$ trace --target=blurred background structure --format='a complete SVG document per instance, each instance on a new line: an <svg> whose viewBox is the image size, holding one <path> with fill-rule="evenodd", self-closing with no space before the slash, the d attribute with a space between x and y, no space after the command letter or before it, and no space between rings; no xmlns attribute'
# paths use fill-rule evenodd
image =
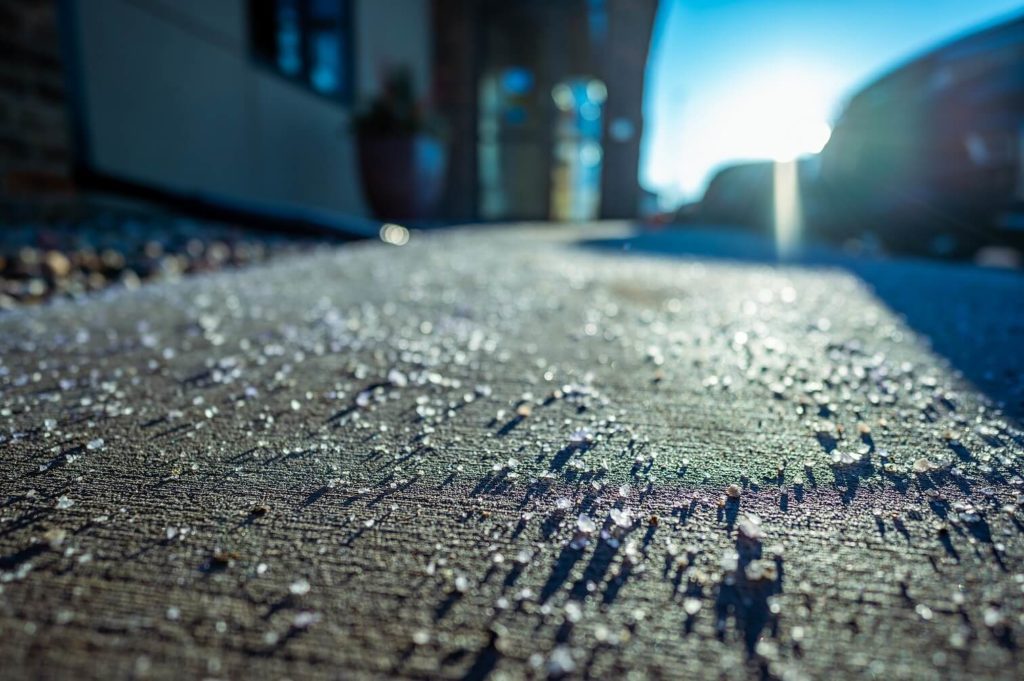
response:
<svg viewBox="0 0 1024 681"><path fill-rule="evenodd" d="M4 45L0 83L0 180L0 199L9 200L16 197L67 192L71 186L72 147L69 133L70 123L57 17L56 3L51 1L23 2L4 0L0 5L0 36Z"/></svg>
<svg viewBox="0 0 1024 681"><path fill-rule="evenodd" d="M782 255L813 239L891 252L967 257L992 246L1019 247L1024 233L1024 17L1014 1L880 3L641 0L198 0L0 0L3 66L0 76L0 203L7 225L1 264L19 259L18 248L54 248L62 241L19 236L69 228L79 242L84 238L73 222L96 214L97 202L128 198L184 215L276 230L353 237L376 236L383 219L419 226L528 220L581 221L606 218L755 229L775 239ZM150 227L124 228L123 219L86 220L93 230L106 233L145 233ZM43 210L61 216L33 223ZM206 232L196 225L181 243Z"/></svg>
<svg viewBox="0 0 1024 681"><path fill-rule="evenodd" d="M870 236L896 252L929 252L935 255L969 255L990 244L1021 244L1024 216L1024 14L947 42L889 71L854 93L844 104L821 151L790 158L730 164L714 173L693 217L699 220L747 225L767 230L777 229L780 183L778 169L780 162L794 163L794 201L799 203L801 226L811 237L839 241Z"/></svg>
<svg viewBox="0 0 1024 681"><path fill-rule="evenodd" d="M367 215L352 116L378 95L395 70L408 74L417 105L435 110L447 126L451 162L442 202L431 215L449 220L634 217L640 195L638 172L643 80L657 0L600 0L501 2L445 0L232 0L214 3L155 0L42 1L4 3L13 61L25 63L6 87L34 136L15 135L2 160L5 194L16 197L56 188L78 187L144 191L255 206L313 209L348 215Z"/></svg>
<svg viewBox="0 0 1024 681"><path fill-rule="evenodd" d="M408 69L418 90L428 91L432 78L429 4L416 0L380 2L339 0L184 2L157 0L106 0L60 3L70 82L78 87L68 95L74 116L78 169L87 180L122 182L188 195L358 214L365 213L353 141L346 124L352 106L380 89L382 68L393 63Z"/></svg>
<svg viewBox="0 0 1024 681"><path fill-rule="evenodd" d="M460 133L453 140L449 207L452 217L463 219L555 219L635 218L641 196L638 173L643 121L641 108L648 51L658 0L594 0L499 2L467 0L441 0L436 3L438 102Z"/></svg>

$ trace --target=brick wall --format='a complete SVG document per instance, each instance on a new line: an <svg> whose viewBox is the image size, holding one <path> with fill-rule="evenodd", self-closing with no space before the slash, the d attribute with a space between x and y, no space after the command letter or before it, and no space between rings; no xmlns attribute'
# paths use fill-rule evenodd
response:
<svg viewBox="0 0 1024 681"><path fill-rule="evenodd" d="M0 0L0 198L24 198L66 193L71 190L71 145L61 60L56 0Z"/></svg>

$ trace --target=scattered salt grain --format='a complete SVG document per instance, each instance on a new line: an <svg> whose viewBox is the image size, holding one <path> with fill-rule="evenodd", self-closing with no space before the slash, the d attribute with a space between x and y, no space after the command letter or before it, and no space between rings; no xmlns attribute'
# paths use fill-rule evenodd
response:
<svg viewBox="0 0 1024 681"><path fill-rule="evenodd" d="M291 594L299 596L307 594L312 589L310 584L305 578L300 578L294 582L288 587Z"/></svg>

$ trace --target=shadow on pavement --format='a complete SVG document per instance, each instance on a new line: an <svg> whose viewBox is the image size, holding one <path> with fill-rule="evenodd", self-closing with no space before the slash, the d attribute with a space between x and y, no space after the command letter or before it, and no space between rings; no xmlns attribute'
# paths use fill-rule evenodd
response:
<svg viewBox="0 0 1024 681"><path fill-rule="evenodd" d="M1024 416L1024 331L1024 273L984 268L965 263L859 256L823 246L806 246L796 255L781 261L774 244L769 238L724 227L695 227L654 231L639 231L627 237L580 240L578 247L613 252L754 264L842 269L860 278L880 301L929 342L932 350L945 358L977 388L1003 406L1007 414L1018 419Z"/></svg>

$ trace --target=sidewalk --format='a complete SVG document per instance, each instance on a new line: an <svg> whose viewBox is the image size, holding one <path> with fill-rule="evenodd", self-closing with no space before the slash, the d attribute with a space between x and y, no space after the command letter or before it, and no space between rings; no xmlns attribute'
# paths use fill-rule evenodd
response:
<svg viewBox="0 0 1024 681"><path fill-rule="evenodd" d="M404 247L361 242L260 265L12 311L0 317L0 646L9 678L434 678L556 676L709 678L767 675L782 678L1020 678L1024 673L1024 557L1021 462L1024 440L1015 420L991 404L1019 392L1019 355L1000 348L1024 347L1024 276L879 262L859 273L841 264L773 266L753 257L703 253L625 239L620 226L572 230L543 226L418 234ZM986 338L961 353L948 338L972 338L969 327L941 336L907 311L935 308L935 291L954 309L961 291ZM990 386L956 363L994 347L984 366L999 374ZM951 275L976 284L952 287Z"/></svg>

